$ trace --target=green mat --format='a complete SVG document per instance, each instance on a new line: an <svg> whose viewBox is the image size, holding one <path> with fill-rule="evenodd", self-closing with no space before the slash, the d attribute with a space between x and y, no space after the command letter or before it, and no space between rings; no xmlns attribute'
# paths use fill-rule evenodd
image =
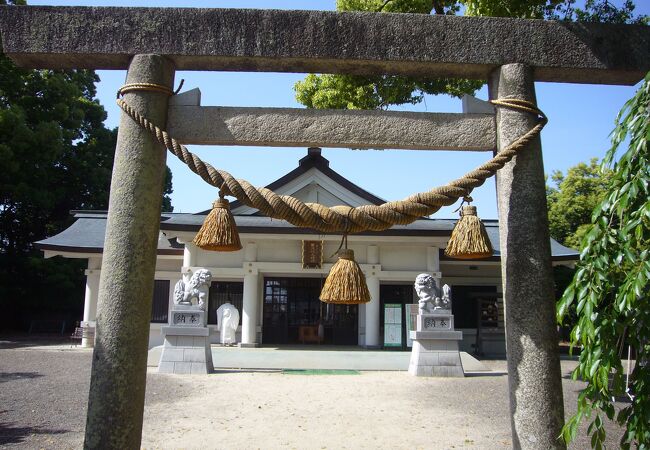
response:
<svg viewBox="0 0 650 450"><path fill-rule="evenodd" d="M324 369L283 369L282 372L283 374L294 375L358 375L361 373L356 370L350 370Z"/></svg>

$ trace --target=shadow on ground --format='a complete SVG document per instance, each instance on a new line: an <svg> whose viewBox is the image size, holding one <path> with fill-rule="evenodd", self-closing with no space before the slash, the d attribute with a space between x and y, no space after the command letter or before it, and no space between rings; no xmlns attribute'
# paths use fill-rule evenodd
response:
<svg viewBox="0 0 650 450"><path fill-rule="evenodd" d="M467 372L465 373L465 377L471 378L478 377L500 377L507 376L507 372L490 371L488 372Z"/></svg>
<svg viewBox="0 0 650 450"><path fill-rule="evenodd" d="M18 349L34 347L41 347L54 346L69 345L73 346L79 342L77 341L72 341L68 335L63 335L56 333L58 334L31 334L17 334L9 336L5 335L0 335L0 349Z"/></svg>
<svg viewBox="0 0 650 450"><path fill-rule="evenodd" d="M56 435L68 433L70 430L60 429L55 429L31 426L20 426L15 423L6 423L0 422L0 445L17 444L23 443L30 437L37 435ZM5 411L1 411L0 413L7 412Z"/></svg>
<svg viewBox="0 0 650 450"><path fill-rule="evenodd" d="M22 379L32 379L42 377L43 375L37 372L0 372L0 383L2 383Z"/></svg>

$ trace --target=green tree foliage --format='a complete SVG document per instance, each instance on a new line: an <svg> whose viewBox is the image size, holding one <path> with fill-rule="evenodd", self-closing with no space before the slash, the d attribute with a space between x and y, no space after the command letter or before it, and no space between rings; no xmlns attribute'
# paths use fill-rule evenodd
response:
<svg viewBox="0 0 650 450"><path fill-rule="evenodd" d="M550 236L567 247L578 249L586 231L590 228L592 212L605 197L611 171L607 169L601 170L597 158L593 158L588 164L582 163L570 168L565 176L561 171L556 171L551 175L552 185L547 187L547 198Z"/></svg>
<svg viewBox="0 0 650 450"><path fill-rule="evenodd" d="M390 105L409 104L417 104L423 100L425 94L436 94L447 93L459 98L466 93L473 93L483 84L473 80L449 79L420 80L412 78L393 76L377 76L371 77L351 75L336 75L326 74L322 75L308 74L304 80L296 83L295 88L297 101L310 108L327 109L387 109Z"/></svg>
<svg viewBox="0 0 650 450"><path fill-rule="evenodd" d="M576 0L468 0L464 1L460 0L466 7L465 14L471 16L517 17L523 18L588 22L640 24L647 23L649 17L634 15L635 5L632 0L586 0L583 7L576 6Z"/></svg>
<svg viewBox="0 0 650 450"><path fill-rule="evenodd" d="M70 210L79 208L100 209L106 207L116 132L104 128L105 110L94 100L96 75L88 71L72 71L66 72L21 70L7 58L0 54L0 159L3 165L0 174L0 297L5 308L26 310L41 305L46 309L51 305L69 306L83 294L83 272L75 261L44 260L33 247L33 242L58 232L71 223Z"/></svg>
<svg viewBox="0 0 650 450"><path fill-rule="evenodd" d="M557 20L565 20L581 22L594 22L607 23L630 24L648 24L649 17L644 15L634 15L635 5L632 0L624 0L622 3L609 0L586 0L584 8L576 7L576 0L565 0L558 2L549 2L545 9L545 18ZM617 7L615 3L620 3Z"/></svg>
<svg viewBox="0 0 650 450"><path fill-rule="evenodd" d="M173 191L172 178L172 173L168 166L166 166L165 178L163 188L163 196L162 200L161 211L166 212L173 212L173 207L171 202L171 198L170 196Z"/></svg>
<svg viewBox="0 0 650 450"><path fill-rule="evenodd" d="M386 109L392 105L420 103L426 94L435 95L444 93L456 97L461 97L465 94L473 95L482 85L483 81L443 78L435 78L427 79L396 76L365 76L325 74L321 75L309 74L305 79L296 83L294 87L297 101L309 108L356 109ZM630 0L626 0L618 7L613 6L611 0L587 0L584 9L575 7L575 0L337 0L337 11L356 11L455 15L463 8L465 15L478 16L488 16L608 22L615 23L647 23L648 17L634 15L634 3Z"/></svg>
<svg viewBox="0 0 650 450"><path fill-rule="evenodd" d="M649 303L650 250L650 72L642 86L631 100L627 102L618 117L612 136L612 145L603 162L603 167L611 167L612 172L609 178L608 195L593 212L593 224L583 240L580 259L574 279L558 304L558 321L562 321L574 306L579 318L571 333L572 344L582 346L578 367L573 374L574 379L583 379L588 385L579 395L577 411L564 427L563 436L568 441L574 438L581 420L593 417L588 429L593 447L601 448L605 438L603 416L616 420L627 429L621 440L621 447L626 449L633 445L641 449L650 449L650 307ZM611 399L625 394L625 378L621 360L621 350L629 344L636 354L636 363L631 376L630 391L634 399L617 412ZM619 157L617 151L629 139L628 149Z"/></svg>
<svg viewBox="0 0 650 450"><path fill-rule="evenodd" d="M356 0L337 0L337 10L342 11L365 11L380 12L403 13L413 13L428 14L434 11L438 14L443 14L454 13L458 11L458 2L454 0Z"/></svg>
<svg viewBox="0 0 650 450"><path fill-rule="evenodd" d="M100 80L94 72L85 70L67 71L18 69L5 55L0 55L0 304L3 310L1 327L25 327L20 318L38 312L44 315L51 311L79 311L83 303L84 284L83 261L59 258L45 259L34 247L33 242L60 232L72 223L71 209L107 209L117 131L105 128L106 111L95 98L95 83ZM171 173L168 169L163 204L164 210L171 210ZM18 1L9 4L25 3Z"/></svg>
<svg viewBox="0 0 650 450"><path fill-rule="evenodd" d="M593 158L588 164L582 163L570 168L565 175L559 171L554 171L550 178L551 184L547 186L547 202L550 234L553 239L570 248L578 249L582 238L591 226L591 216L594 209L606 197L608 179L611 171L607 169L602 170L598 163L597 158ZM559 265L553 267L553 276L555 288L555 298L559 300L574 277L575 269ZM561 338L569 341L569 333L572 326L576 323L577 317L573 307L561 329Z"/></svg>

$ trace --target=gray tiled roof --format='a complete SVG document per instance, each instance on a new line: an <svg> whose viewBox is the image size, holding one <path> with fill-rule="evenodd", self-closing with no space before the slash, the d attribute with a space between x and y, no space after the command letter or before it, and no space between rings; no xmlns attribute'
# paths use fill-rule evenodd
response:
<svg viewBox="0 0 650 450"><path fill-rule="evenodd" d="M100 253L103 251L107 213L104 211L94 211L90 212L76 211L73 215L77 220L69 227L58 234L35 243L37 247L42 250L54 250L78 253ZM167 254L182 253L182 248L174 247L167 239L161 239L158 243L158 254ZM160 220L166 220L169 216L164 214Z"/></svg>
<svg viewBox="0 0 650 450"><path fill-rule="evenodd" d="M106 220L106 212L88 212L79 211L73 213L77 220L68 228L55 236L36 242L37 247L43 250L55 250L73 252L101 252L103 248ZM363 235L418 236L449 236L457 219L422 219L408 225L398 225L382 232L371 232L359 233ZM236 216L235 219L240 233L314 234L314 230L297 228L285 221L261 216ZM161 231L198 231L206 214L165 213L161 218ZM551 238L551 249L553 259L578 260L578 251L565 247ZM487 232L494 249L494 257L499 257L499 237L498 222L494 220L483 220ZM160 239L158 247L159 253L179 253L180 249L173 247L166 239Z"/></svg>

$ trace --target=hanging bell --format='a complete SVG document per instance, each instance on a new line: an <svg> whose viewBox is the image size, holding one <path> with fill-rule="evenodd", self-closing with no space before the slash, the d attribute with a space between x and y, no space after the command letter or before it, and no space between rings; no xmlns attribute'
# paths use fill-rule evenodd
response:
<svg viewBox="0 0 650 450"><path fill-rule="evenodd" d="M236 251L242 248L239 236L234 218L230 210L229 202L220 192L220 198L213 203L213 208L207 216L201 228L192 242L198 247L205 250L218 251Z"/></svg>
<svg viewBox="0 0 650 450"><path fill-rule="evenodd" d="M342 249L338 251L338 260L332 267L326 279L320 294L320 300L325 303L342 304L359 304L368 303L371 299L364 274L355 259L353 250L347 249Z"/></svg>
<svg viewBox="0 0 650 450"><path fill-rule="evenodd" d="M493 250L484 225L478 217L476 207L470 205L462 206L461 216L453 230L445 251L445 255L451 258L460 259L477 259L489 257L493 255Z"/></svg>

